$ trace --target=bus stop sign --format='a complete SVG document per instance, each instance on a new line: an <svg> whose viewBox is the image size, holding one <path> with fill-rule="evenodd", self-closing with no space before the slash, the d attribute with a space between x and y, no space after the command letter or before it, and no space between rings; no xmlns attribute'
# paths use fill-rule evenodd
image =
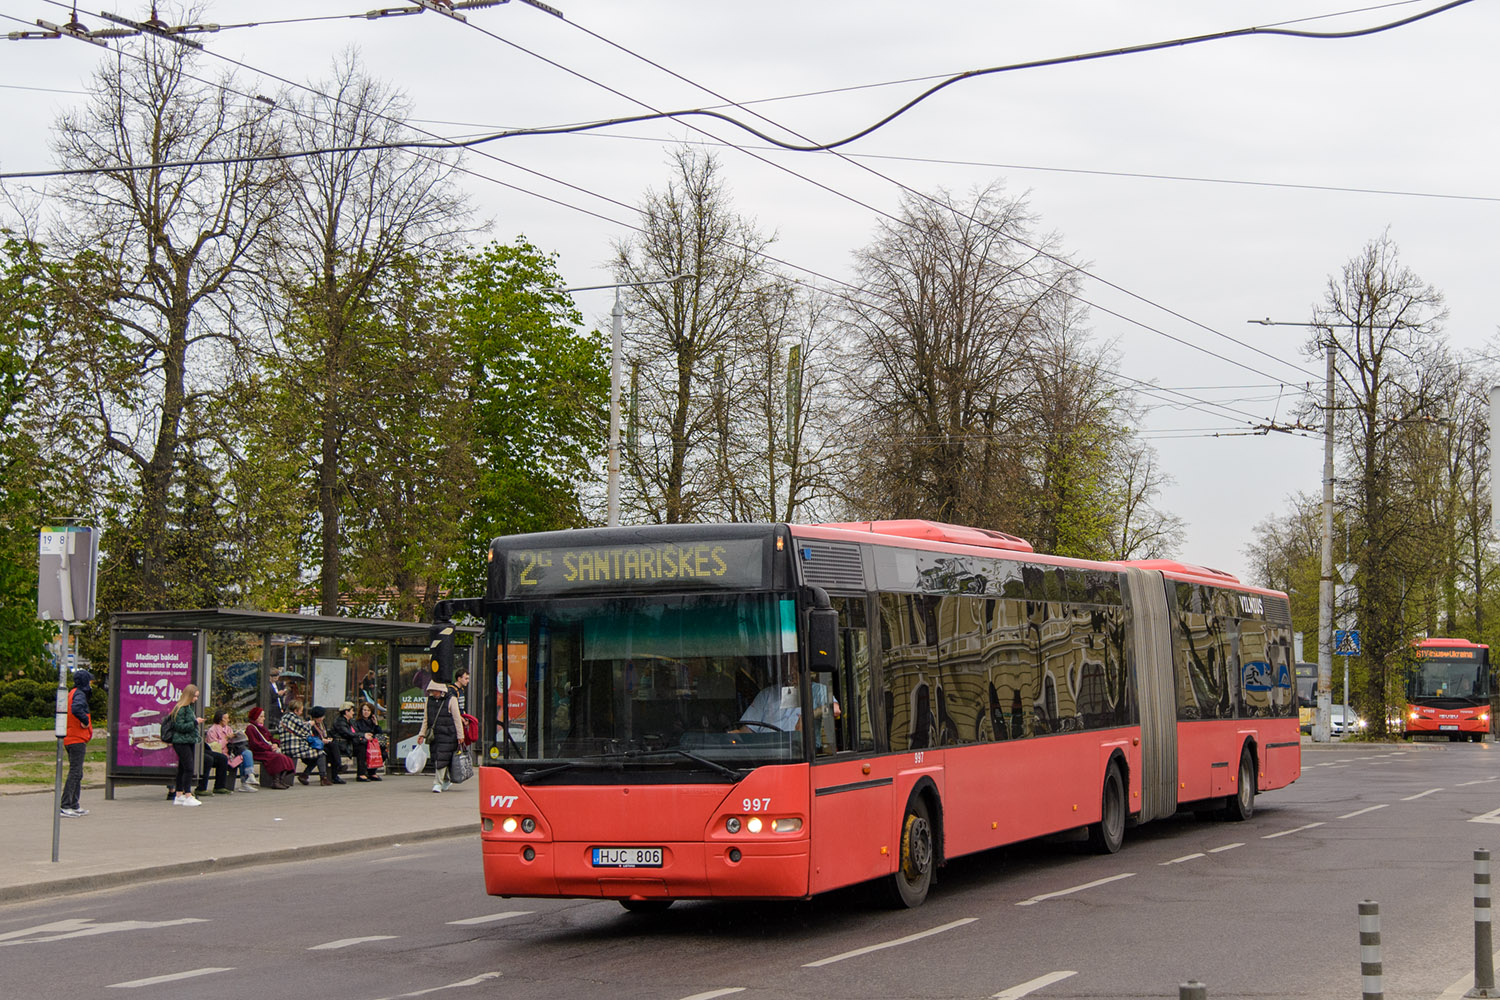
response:
<svg viewBox="0 0 1500 1000"><path fill-rule="evenodd" d="M1361 652L1361 639L1359 630L1336 630L1334 634L1334 655L1359 656Z"/></svg>

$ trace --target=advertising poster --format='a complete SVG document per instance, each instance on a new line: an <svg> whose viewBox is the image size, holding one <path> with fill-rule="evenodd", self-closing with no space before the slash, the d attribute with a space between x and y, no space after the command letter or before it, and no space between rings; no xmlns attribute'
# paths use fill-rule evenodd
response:
<svg viewBox="0 0 1500 1000"><path fill-rule="evenodd" d="M195 642L192 633L125 633L120 639L118 660L111 681L115 704L110 725L115 767L121 769L160 768L176 771L176 757L171 747L160 739L160 727L186 686L194 680Z"/></svg>
<svg viewBox="0 0 1500 1000"><path fill-rule="evenodd" d="M503 665L506 673L503 679L497 675L502 663L497 662L496 702L497 706L496 718L509 728L510 738L518 743L524 743L526 733L528 709L527 674L528 660L528 647L526 643L508 643L504 648ZM497 730L497 740L501 736Z"/></svg>
<svg viewBox="0 0 1500 1000"><path fill-rule="evenodd" d="M425 686L431 675L427 668L428 658L426 649L418 650L399 650L397 656L397 679L398 703L396 712L391 721L391 731L398 758L403 758L415 743L416 736L421 727L425 710L426 696Z"/></svg>
<svg viewBox="0 0 1500 1000"><path fill-rule="evenodd" d="M316 658L314 662L314 698L312 704L323 706L331 712L336 712L340 704L346 700L347 682L347 660L340 658Z"/></svg>

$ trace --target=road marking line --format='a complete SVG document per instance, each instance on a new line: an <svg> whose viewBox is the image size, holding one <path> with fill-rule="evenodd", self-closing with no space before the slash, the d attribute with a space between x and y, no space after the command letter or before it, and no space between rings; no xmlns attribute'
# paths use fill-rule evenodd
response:
<svg viewBox="0 0 1500 1000"><path fill-rule="evenodd" d="M1244 842L1237 842L1210 849L1208 853L1218 853L1245 846Z"/></svg>
<svg viewBox="0 0 1500 1000"><path fill-rule="evenodd" d="M684 998L682 1000L714 1000L719 997L725 996L745 991L746 988L740 987L734 988L727 988L700 993Z"/></svg>
<svg viewBox="0 0 1500 1000"><path fill-rule="evenodd" d="M1463 787L1492 782L1496 780L1494 777L1484 779L1480 779L1463 783L1459 783L1456 787Z"/></svg>
<svg viewBox="0 0 1500 1000"><path fill-rule="evenodd" d="M396 995L395 997L381 998L381 1000L402 1000L406 998L418 997L445 990L473 986L497 978L502 974L498 971L484 973L466 980L445 985Z"/></svg>
<svg viewBox="0 0 1500 1000"><path fill-rule="evenodd" d="M964 918L928 930L886 942L868 946L805 964L801 967L814 968L829 965L837 962L909 943L957 928L977 921L978 918Z"/></svg>
<svg viewBox="0 0 1500 1000"><path fill-rule="evenodd" d="M306 950L335 950L363 943L397 939L392 935L375 935L369 936L341 939L310 947Z"/></svg>
<svg viewBox="0 0 1500 1000"><path fill-rule="evenodd" d="M219 968L215 967L209 967L178 973L164 975L133 981L111 984L106 988L136 988L183 980L228 971L232 971L232 967Z"/></svg>
<svg viewBox="0 0 1500 1000"><path fill-rule="evenodd" d="M1341 820L1353 818L1362 815L1387 807L1390 804L1381 804L1368 807L1339 816L1337 819Z"/></svg>
<svg viewBox="0 0 1500 1000"><path fill-rule="evenodd" d="M90 918L73 918L22 930L0 934L0 947L40 943L125 931L161 928L208 921L203 918L181 918L164 921L122 921L95 925ZM27 935L46 935L31 937Z"/></svg>
<svg viewBox="0 0 1500 1000"><path fill-rule="evenodd" d="M993 995L992 1000L1018 1000L1037 990L1076 975L1076 971L1057 971L1036 978Z"/></svg>
<svg viewBox="0 0 1500 1000"><path fill-rule="evenodd" d="M1028 906L1046 900L1071 894L1130 877L1134 877L1135 873L1122 873L1116 875L1059 891L1039 895L1016 903L1017 906Z"/></svg>
<svg viewBox="0 0 1500 1000"><path fill-rule="evenodd" d="M1417 794L1400 799L1402 802L1411 801L1445 790L1440 787L1438 788L1433 788Z"/></svg>
<svg viewBox="0 0 1500 1000"><path fill-rule="evenodd" d="M457 926L476 925L499 921L530 914L534 911L508 911L475 917L461 919L447 922L448 924Z"/></svg>
<svg viewBox="0 0 1500 1000"><path fill-rule="evenodd" d="M430 854L422 853L424 854L412 854L389 857L378 859L373 859L368 863L375 864L381 864L420 859L430 857Z"/></svg>
<svg viewBox="0 0 1500 1000"><path fill-rule="evenodd" d="M1471 818L1470 822L1493 823L1500 824L1500 809Z"/></svg>
<svg viewBox="0 0 1500 1000"><path fill-rule="evenodd" d="M1163 862L1159 863L1162 866L1177 864L1195 859L1205 857L1204 853L1198 852Z"/></svg>
<svg viewBox="0 0 1500 1000"><path fill-rule="evenodd" d="M1310 824L1264 836L1260 839L1274 839L1311 829L1324 825L1323 821Z"/></svg>

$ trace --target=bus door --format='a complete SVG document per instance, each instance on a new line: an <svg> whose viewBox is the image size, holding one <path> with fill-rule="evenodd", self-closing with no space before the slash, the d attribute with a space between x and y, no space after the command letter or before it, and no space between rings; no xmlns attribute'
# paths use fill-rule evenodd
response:
<svg viewBox="0 0 1500 1000"><path fill-rule="evenodd" d="M892 776L876 769L877 726L882 718L871 682L871 654L866 597L831 597L832 606L839 612L838 670L813 675L812 682L827 685L839 707L839 712L823 711L814 743L812 813L810 829L812 848L811 889L815 892L884 875L890 871L889 854L881 855L881 847L889 847L893 786Z"/></svg>

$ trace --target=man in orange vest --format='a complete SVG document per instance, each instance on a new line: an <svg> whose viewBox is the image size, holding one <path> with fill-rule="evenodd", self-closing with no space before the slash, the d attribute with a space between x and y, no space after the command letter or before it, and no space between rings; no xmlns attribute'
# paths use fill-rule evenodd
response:
<svg viewBox="0 0 1500 1000"><path fill-rule="evenodd" d="M88 694L93 678L88 670L80 668L72 673L73 688L70 692L66 734L63 741L69 762L69 771L63 788L60 811L63 817L82 817L89 811L80 807L81 784L87 745L93 734L88 699Z"/></svg>

